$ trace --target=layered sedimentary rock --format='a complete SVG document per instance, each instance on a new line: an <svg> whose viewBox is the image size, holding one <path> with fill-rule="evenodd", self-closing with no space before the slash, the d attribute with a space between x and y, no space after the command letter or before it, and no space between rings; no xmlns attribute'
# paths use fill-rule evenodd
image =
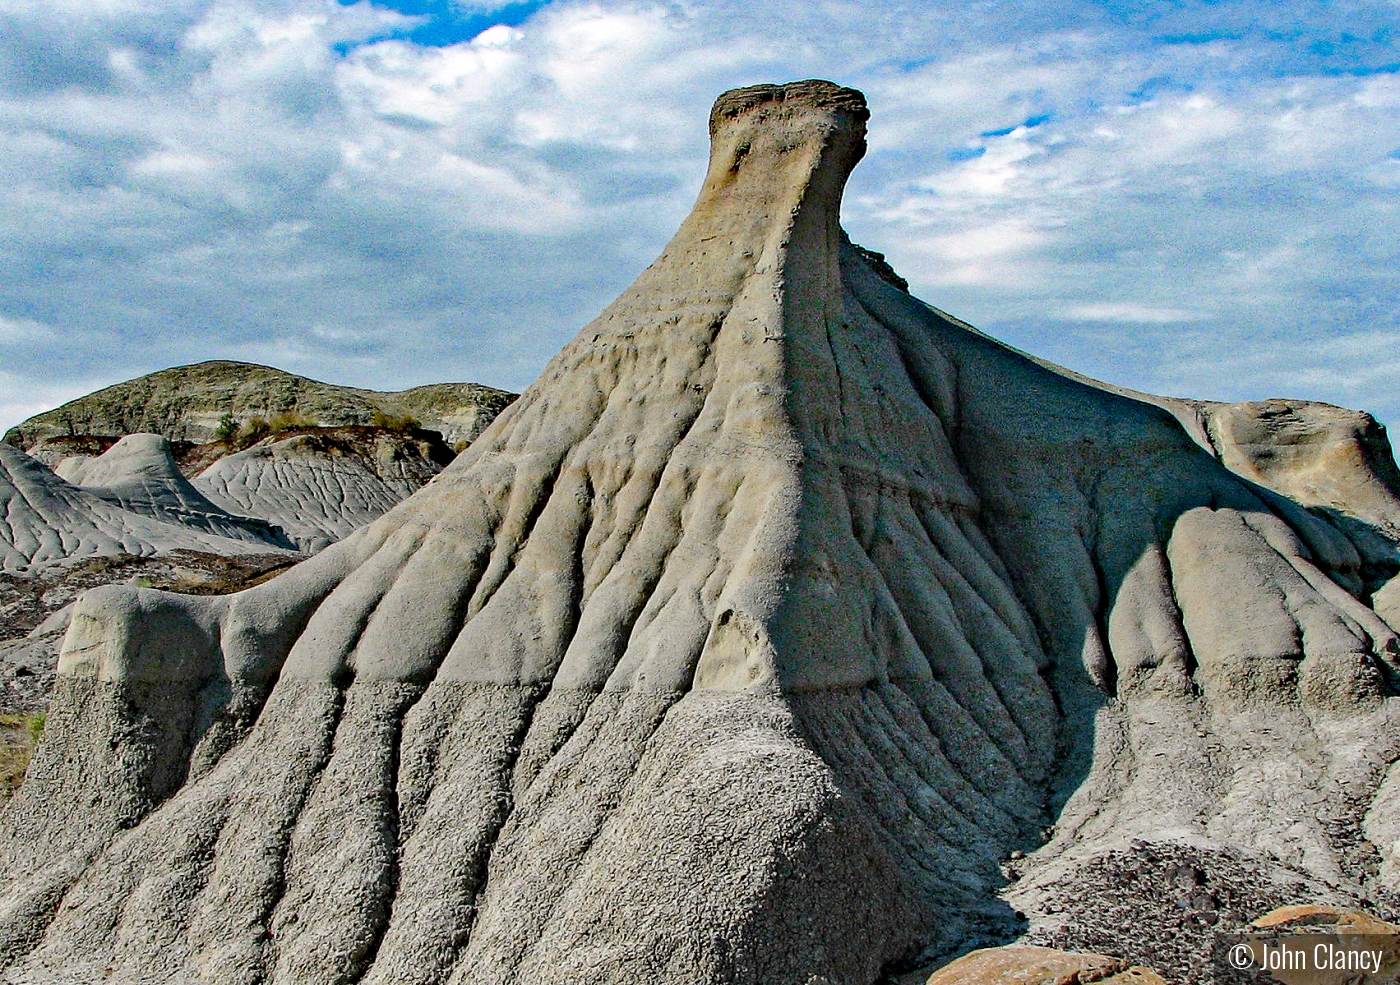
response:
<svg viewBox="0 0 1400 985"><path fill-rule="evenodd" d="M92 591L75 607L46 734L26 784L0 817L0 963L11 981L330 983L859 983L1024 932L1062 921L1056 892L1136 839L1187 845L1293 880L1279 889L1353 897L1393 886L1400 838L1395 632L1367 604L1394 566L1358 548L1352 530L1228 470L1167 410L1037 363L911 297L848 242L837 223L843 183L864 149L865 103L856 91L808 82L731 91L713 108L711 168L694 209L659 259L550 363L538 381L435 481L373 523L275 580L233 596L204 600L127 587ZM1003 860L1025 851L1009 895ZM1174 908L1146 886L1141 906Z"/></svg>

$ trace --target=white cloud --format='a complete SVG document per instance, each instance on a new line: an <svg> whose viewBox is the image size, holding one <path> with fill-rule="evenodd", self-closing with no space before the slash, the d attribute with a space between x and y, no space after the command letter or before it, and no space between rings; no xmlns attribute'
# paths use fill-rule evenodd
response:
<svg viewBox="0 0 1400 985"><path fill-rule="evenodd" d="M919 239L913 239L905 243L913 261L900 266L908 275L931 285L1004 286L1013 281L1023 287L1043 277L1040 265L1033 260L1036 249L1047 241L1047 234L1018 219L1005 220Z"/></svg>
<svg viewBox="0 0 1400 985"><path fill-rule="evenodd" d="M1055 317L1063 320L1119 323L1168 324L1197 321L1204 317L1201 313L1187 309L1151 306L1132 303L1113 303L1109 302L1080 305L1068 308Z"/></svg>
<svg viewBox="0 0 1400 985"><path fill-rule="evenodd" d="M1400 107L1400 78L1393 74L1387 74L1366 79L1358 88L1352 100L1359 106L1369 109L1391 109Z"/></svg>
<svg viewBox="0 0 1400 985"><path fill-rule="evenodd" d="M34 320L25 318L11 318L0 315L0 346L27 343L53 341L56 337L52 327Z"/></svg>
<svg viewBox="0 0 1400 985"><path fill-rule="evenodd" d="M359 49L338 71L338 85L349 110L389 119L411 119L435 126L445 125L487 108L494 118L505 108L493 105L499 96L498 81L516 69L523 57L511 51L511 43L482 43L482 35L472 42L443 49L422 50L403 41L386 41Z"/></svg>
<svg viewBox="0 0 1400 985"><path fill-rule="evenodd" d="M45 3L0 2L0 306L63 329L64 354L0 322L9 387L76 386L218 355L268 359L295 370L370 386L406 386L452 376L521 388L561 342L652 259L689 206L704 172L706 113L715 94L737 84L821 76L862 87L872 101L871 148L846 197L845 221L857 240L886 253L921 296L1028 350L1130 386L1238 400L1297 388L1306 396L1360 403L1400 421L1400 400L1375 351L1397 329L1393 198L1400 181L1400 88L1382 50L1319 61L1314 39L1381 37L1394 12L1359 3L1320 19L1302 5L1247 0L1141 23L1107 8L1070 4L825 4L556 0L525 21L486 25L467 41L434 49L410 41L416 20L364 2L348 6L329 0L206 0ZM461 0L457 9L474 18L507 5Z"/></svg>
<svg viewBox="0 0 1400 985"><path fill-rule="evenodd" d="M1019 127L1010 133L983 146L980 155L944 172L926 179L922 184L943 197L971 196L976 197L991 197L1011 194L1027 171L1025 161L1046 153L1046 148L1031 142L1027 128Z"/></svg>

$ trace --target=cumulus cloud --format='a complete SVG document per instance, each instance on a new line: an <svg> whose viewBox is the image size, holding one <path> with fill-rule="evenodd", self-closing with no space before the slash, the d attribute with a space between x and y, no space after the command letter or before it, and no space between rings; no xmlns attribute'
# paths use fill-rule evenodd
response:
<svg viewBox="0 0 1400 985"><path fill-rule="evenodd" d="M1400 420L1381 347L1398 334L1393 204L1400 177L1400 88L1387 4L1203 3L740 3L736 0L376 3L326 0L112 0L78 3L0 3L0 225L0 421L78 388L205 357L245 358L360 386L400 387L449 377L523 388L555 349L653 258L689 206L704 174L706 109L717 92L735 85L823 75L866 90L874 113L870 150L847 194L844 220L856 239L887 254L921 296L1024 349L1126 385L1230 400L1284 394L1353 403Z"/></svg>
<svg viewBox="0 0 1400 985"><path fill-rule="evenodd" d="M895 158L901 171L925 169L912 180L886 180L861 187L862 217L847 217L858 233L891 257L927 297L1017 345L1096 376L1144 389L1230 399L1286 394L1358 404L1392 419L1400 408L1388 385L1366 386L1347 341L1397 326L1393 270L1398 239L1385 229L1393 176L1384 154L1400 140L1394 113L1383 110L1394 76L1319 72L1307 57L1292 66L1274 41L1253 37L1168 39L1127 51L1129 34L1115 28L985 48L978 57L982 88L965 78L966 64L934 62L917 79L894 79L889 98L906 103L931 90L958 94L942 156L900 148ZM1007 248L988 265L978 231L1015 230L1016 236L990 240ZM935 128L910 126L898 139L912 143ZM1009 121L979 130L977 121ZM1046 115L1033 127L1014 123ZM924 95L941 116L945 107Z"/></svg>

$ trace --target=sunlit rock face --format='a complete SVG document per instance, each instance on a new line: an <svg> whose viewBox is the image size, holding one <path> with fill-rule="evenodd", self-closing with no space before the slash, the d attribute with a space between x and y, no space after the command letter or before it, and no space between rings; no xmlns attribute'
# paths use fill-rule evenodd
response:
<svg viewBox="0 0 1400 985"><path fill-rule="evenodd" d="M1229 471L1167 410L1035 362L907 295L848 242L838 223L842 185L863 152L867 109L859 92L816 81L734 90L714 105L710 170L694 209L659 259L547 366L541 377L432 483L367 527L263 586L207 600L126 587L90 592L74 610L52 712L30 779L0 817L0 961L13 981L288 983L865 983L973 945L1009 941L1069 906L1091 914L1095 896L1061 889L1135 840L1179 844L1294 878L1278 890L1348 897L1390 887L1400 823L1394 632L1367 604L1382 575L1341 526ZM1140 907L1175 908L1157 887L1144 887ZM1009 891L1003 861L1026 851Z"/></svg>

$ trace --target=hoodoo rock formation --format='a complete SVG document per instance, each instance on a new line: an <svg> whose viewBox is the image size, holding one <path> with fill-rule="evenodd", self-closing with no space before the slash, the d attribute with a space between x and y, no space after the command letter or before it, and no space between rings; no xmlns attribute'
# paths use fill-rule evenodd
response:
<svg viewBox="0 0 1400 985"><path fill-rule="evenodd" d="M862 95L819 81L730 91L713 107L711 167L694 209L660 258L547 366L541 377L432 483L373 523L272 581L233 596L195 599L132 587L99 588L77 603L43 740L26 784L0 816L0 963L10 981L562 985L566 983L868 983L977 946L1058 933L1063 947L1094 920L1093 872L1162 920L1136 926L1144 941L1108 952L1164 969L1182 916L1172 896L1112 868L1138 851L1188 850L1207 874L1247 869L1270 902L1381 900L1400 876L1400 742L1396 634L1368 603L1398 564L1353 530L1229 470L1168 410L1041 364L916 300L878 272L838 227L842 185L865 149Z"/></svg>

